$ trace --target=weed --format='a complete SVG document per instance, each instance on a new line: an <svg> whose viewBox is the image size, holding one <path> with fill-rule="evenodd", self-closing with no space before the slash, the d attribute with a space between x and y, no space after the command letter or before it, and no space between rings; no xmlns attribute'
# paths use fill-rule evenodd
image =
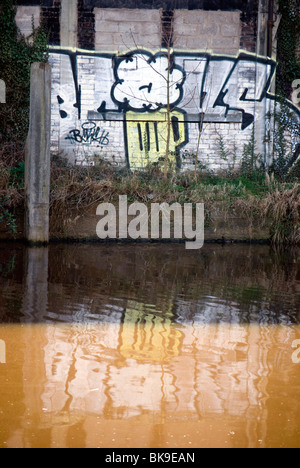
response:
<svg viewBox="0 0 300 468"><path fill-rule="evenodd" d="M16 218L13 213L9 210L8 205L9 201L7 196L3 196L5 197L0 197L0 223L5 222L9 230L12 234L16 234L17 230L17 227Z"/></svg>
<svg viewBox="0 0 300 468"><path fill-rule="evenodd" d="M292 188L284 191L278 189L273 192L268 194L263 203L265 215L269 217L273 220L271 227L271 241L275 244L284 244L295 245L300 243L300 188L299 184L295 184Z"/></svg>

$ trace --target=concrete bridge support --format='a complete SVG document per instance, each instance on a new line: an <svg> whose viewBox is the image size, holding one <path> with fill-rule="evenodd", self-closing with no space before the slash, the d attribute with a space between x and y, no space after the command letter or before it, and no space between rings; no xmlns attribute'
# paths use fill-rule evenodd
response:
<svg viewBox="0 0 300 468"><path fill-rule="evenodd" d="M51 121L51 68L49 64L43 63L33 63L31 69L30 110L30 126L26 146L25 169L26 219L25 218L26 239L31 244L47 244L49 241L49 206L50 184L50 143Z"/></svg>

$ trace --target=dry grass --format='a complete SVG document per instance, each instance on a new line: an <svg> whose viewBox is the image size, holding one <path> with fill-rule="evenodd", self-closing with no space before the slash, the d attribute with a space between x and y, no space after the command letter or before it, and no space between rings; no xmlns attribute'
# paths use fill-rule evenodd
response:
<svg viewBox="0 0 300 468"><path fill-rule="evenodd" d="M284 244L295 245L300 244L300 184L296 183L292 188L283 191L278 189L271 193L270 192L263 201L263 211L265 216L272 219L271 234L271 240L275 245Z"/></svg>
<svg viewBox="0 0 300 468"><path fill-rule="evenodd" d="M118 202L119 195L127 195L129 202L138 201L145 203L187 203L197 203L204 202L208 219L210 218L209 211L216 203L222 202L224 211L236 210L251 223L254 218L260 219L262 224L271 219L270 239L275 245L287 244L291 245L300 244L300 183L286 185L267 178L251 184L243 179L212 176L212 174L200 172L196 181L194 172L174 173L169 175L169 179L165 181L160 170L156 168L150 168L146 171L132 174L126 169L118 169L104 162L97 166L88 168L71 165L59 155L54 155L51 161L50 223L53 230L62 229L70 217L70 212L82 214L92 205L98 202ZM16 208L24 207L24 175L18 168L24 160L24 151L21 145L3 145L0 150L0 212L4 210L14 213Z"/></svg>
<svg viewBox="0 0 300 468"><path fill-rule="evenodd" d="M0 200L5 200L5 203L8 208L14 208L22 206L24 202L24 188L22 184L16 183L12 175L11 170L17 166L24 161L24 149L22 145L15 143L10 144L2 144L0 148Z"/></svg>

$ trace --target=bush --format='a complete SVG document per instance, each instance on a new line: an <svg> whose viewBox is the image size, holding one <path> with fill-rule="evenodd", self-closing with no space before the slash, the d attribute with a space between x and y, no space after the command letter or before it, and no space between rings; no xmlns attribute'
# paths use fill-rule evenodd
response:
<svg viewBox="0 0 300 468"><path fill-rule="evenodd" d="M26 38L22 35L17 26L15 21L16 9L15 3L10 0L2 0L0 8L0 78L6 83L6 104L0 106L0 143L21 140L24 144L27 136L29 121L30 87L30 68L32 63L37 62L48 62L48 52L47 37L42 27L35 29L32 23L32 33L30 37Z"/></svg>

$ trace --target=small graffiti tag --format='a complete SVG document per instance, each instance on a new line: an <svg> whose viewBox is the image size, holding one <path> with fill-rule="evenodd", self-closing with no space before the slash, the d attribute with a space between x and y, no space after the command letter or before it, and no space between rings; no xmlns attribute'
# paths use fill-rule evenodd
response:
<svg viewBox="0 0 300 468"><path fill-rule="evenodd" d="M97 126L95 122L86 122L82 124L82 125L80 130L76 129L71 130L65 140L70 140L74 144L91 145L95 143L97 147L100 147L109 145L109 132L106 131Z"/></svg>

